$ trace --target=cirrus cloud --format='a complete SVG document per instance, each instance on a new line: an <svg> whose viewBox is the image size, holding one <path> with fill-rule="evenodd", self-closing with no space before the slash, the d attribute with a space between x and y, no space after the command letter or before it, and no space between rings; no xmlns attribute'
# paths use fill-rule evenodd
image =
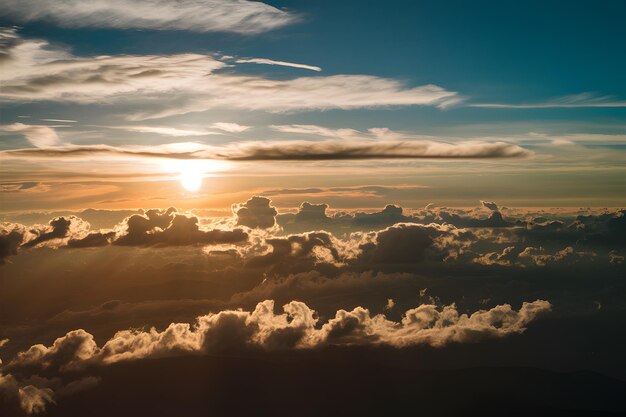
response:
<svg viewBox="0 0 626 417"><path fill-rule="evenodd" d="M297 20L297 16L259 1L235 0L178 0L174 2L167 0L91 0L87 1L75 0L47 0L33 1L5 0L0 15L23 22L46 21L67 27L99 27L123 29L132 28L166 30L187 30L201 32L219 31L252 34L268 31L293 23Z"/></svg>
<svg viewBox="0 0 626 417"><path fill-rule="evenodd" d="M142 108L140 112L127 114L128 120L145 120L218 108L232 108L272 112L290 112L314 110L372 108L396 106L431 106L445 108L463 100L457 93L436 85L409 86L397 80L370 75L342 75L303 77L287 79L277 79L238 74L225 62L212 55L196 54L152 55L127 55L78 57L64 50L53 49L46 41L22 39L13 28L0 30L0 48L3 58L0 62L7 67L0 72L0 80L3 84L0 101L23 102L46 100L77 103L126 104L133 108Z"/></svg>

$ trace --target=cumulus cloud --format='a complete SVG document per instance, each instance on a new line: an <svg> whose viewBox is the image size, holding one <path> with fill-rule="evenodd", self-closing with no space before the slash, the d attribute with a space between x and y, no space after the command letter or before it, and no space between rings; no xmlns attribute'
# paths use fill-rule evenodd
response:
<svg viewBox="0 0 626 417"><path fill-rule="evenodd" d="M17 255L19 247L24 239L25 232L23 227L20 225L4 224L0 229L0 265L4 264L6 257Z"/></svg>
<svg viewBox="0 0 626 417"><path fill-rule="evenodd" d="M29 239L21 245L24 248L32 248L51 241L63 240L67 238L87 233L90 225L81 219L75 216L68 216L66 217L58 217L51 220L48 226L41 228L36 227L29 230L29 234L35 236L31 239Z"/></svg>
<svg viewBox="0 0 626 417"><path fill-rule="evenodd" d="M474 262L485 265L495 265L508 266L513 264L517 260L519 253L514 246L508 246L501 251L503 252L491 252L481 255L477 256L474 260Z"/></svg>
<svg viewBox="0 0 626 417"><path fill-rule="evenodd" d="M550 253L541 247L527 247L519 254L519 258L522 259L526 258L536 265L543 266L550 264L571 265L579 262L583 260L593 259L596 255L592 252L580 251L576 251L573 247L569 246L554 253Z"/></svg>
<svg viewBox="0 0 626 417"><path fill-rule="evenodd" d="M490 210L494 211L498 211L498 206L495 202L483 201L481 199L480 204L481 202L482 206Z"/></svg>
<svg viewBox="0 0 626 417"><path fill-rule="evenodd" d="M83 248L105 246L109 244L113 241L116 236L116 232L112 231L106 232L100 232L93 232L83 237L79 238L73 238L68 240L67 247L72 248Z"/></svg>
<svg viewBox="0 0 626 417"><path fill-rule="evenodd" d="M312 270L318 264L325 266L339 266L346 256L345 249L351 243L344 244L329 233L321 231L297 234L282 237L274 237L265 239L265 244L269 246L269 250L262 254L255 254L257 248L253 248L246 263L248 268L267 268L276 273L294 273Z"/></svg>
<svg viewBox="0 0 626 417"><path fill-rule="evenodd" d="M17 353L6 363L0 363L0 403L5 411L8 403L11 412L31 414L43 412L49 404L55 403L58 398L91 388L100 382L98 377L86 376L93 368L125 361L196 354L213 354L238 352L259 353L265 351L309 350L332 346L387 346L398 349L422 345L438 348L453 343L474 343L524 332L531 322L551 310L551 303L541 300L522 303L518 311L506 303L487 310L478 310L471 314L461 313L455 305L422 304L403 313L399 321L390 320L383 314L372 315L368 309L358 306L350 310L338 309L327 319L321 319L317 312L301 301L292 301L282 305L282 312L277 313L274 300L264 300L251 309L223 310L199 316L191 324L187 322L172 322L161 330L154 328L121 330L99 345L92 334L82 329L72 330L54 340L51 345L37 344ZM387 310L395 309L393 300L388 299Z"/></svg>
<svg viewBox="0 0 626 417"><path fill-rule="evenodd" d="M330 345L386 345L398 348L419 345L439 347L452 343L469 343L525 331L527 325L540 315L550 311L552 304L543 300L524 302L519 310L514 310L509 304L499 305L489 310L480 310L470 314L461 314L454 304L445 306L423 304L404 313L400 322L391 321L381 314L373 316L363 306L348 310L338 310L333 318L320 326L316 312L302 302L292 301L283 306L283 313L276 315L273 299L257 303L254 311L226 310L197 317L195 324L183 323L172 323L161 332L153 328L148 331L126 330L118 332L99 348L92 335L82 329L74 330L55 340L51 346L35 345L20 353L3 367L12 372L26 370L64 372L77 370L93 364L105 364L140 358L176 355L192 352L218 352L256 348L269 350L302 348L307 349Z"/></svg>
<svg viewBox="0 0 626 417"><path fill-rule="evenodd" d="M44 244L49 245L53 243L58 247L76 248L99 247L111 244L119 246L174 246L197 245L239 244L247 242L248 236L243 230L236 228L229 230L215 229L207 230L199 225L197 216L178 214L172 206L168 210L151 209L142 214L134 214L125 219L112 230L89 231L90 224L75 216L57 217L50 221L48 226L37 226L29 229L17 224L4 224L0 232L0 259L17 254L18 248L32 248Z"/></svg>
<svg viewBox="0 0 626 417"><path fill-rule="evenodd" d="M121 227L122 231L112 244L123 246L150 246L154 245L167 246L175 246L203 244L239 244L247 241L248 236L242 229L224 230L215 229L211 230L203 230L198 226L198 217L176 214L174 207L165 211L155 210L148 210L145 215L133 215L126 219ZM100 241L94 238L98 243Z"/></svg>
<svg viewBox="0 0 626 417"><path fill-rule="evenodd" d="M44 41L21 39L12 29L5 29L0 35L2 47L2 64L8 68L0 72L0 80L3 84L0 99L6 101L23 101L46 100L85 103L125 103L134 107L141 106L143 112L127 115L130 120L140 120L208 110L216 107L277 112L289 112L293 111L424 105L444 108L460 101L458 94L435 85L411 87L397 80L367 75L338 75L279 79L239 75L230 71L216 71L227 67L226 63L211 55L191 54L161 55L132 55L77 57L65 51L54 50Z"/></svg>
<svg viewBox="0 0 626 417"><path fill-rule="evenodd" d="M371 226L369 227L376 226L387 225L404 222L410 220L408 216L404 216L402 207L389 204L382 211L370 213L360 212L355 213L353 221L355 225Z"/></svg>
<svg viewBox="0 0 626 417"><path fill-rule="evenodd" d="M28 125L21 123L14 123L7 125L0 125L0 131L9 132L15 132L22 135L34 146L38 148L43 148L58 145L60 141L58 136L54 129L50 127L41 125Z"/></svg>
<svg viewBox="0 0 626 417"><path fill-rule="evenodd" d="M486 219L474 210L465 210L459 209L434 207L429 205L425 210L419 213L410 220L422 223L427 223L431 222L438 223L448 223L461 228L509 228L518 225L524 225L524 222L514 222L505 219L501 212L494 209Z"/></svg>
<svg viewBox="0 0 626 417"><path fill-rule="evenodd" d="M44 242L54 239L62 239L68 235L71 223L71 220L63 217L59 217L54 219L49 222L50 228L51 230L39 233L38 236L22 245L23 247L28 248L33 247Z"/></svg>
<svg viewBox="0 0 626 417"><path fill-rule="evenodd" d="M436 224L424 225L408 223L400 223L377 232L372 232L364 236L360 247L359 261L366 263L392 264L405 263L417 263L429 259L443 260L457 250L478 239L470 230L458 229L451 225L440 225Z"/></svg>
<svg viewBox="0 0 626 417"><path fill-rule="evenodd" d="M29 415L44 412L48 404L54 403L54 393L52 389L48 388L40 388L28 383L22 383L12 375L0 373L0 404L4 403L9 407L11 412L22 412Z"/></svg>
<svg viewBox="0 0 626 417"><path fill-rule="evenodd" d="M98 0L83 1L77 0L65 0L61 1L45 0L36 2L13 0L5 0L0 15L23 22L46 21L67 27L99 27L124 29L129 28L167 30L188 30L200 32L220 31L253 34L268 31L295 22L298 18L293 14L276 8L262 2L242 0L180 0L173 2L166 0L116 0L112 1Z"/></svg>
<svg viewBox="0 0 626 417"><path fill-rule="evenodd" d="M18 353L15 359L8 364L9 370L13 367L24 368L34 368L44 370L50 370L56 372L62 372L76 370L81 368L87 360L92 358L98 352L98 347L92 335L82 329L70 331L62 337L56 339L52 345L48 347L41 344L31 346L28 350Z"/></svg>
<svg viewBox="0 0 626 417"><path fill-rule="evenodd" d="M326 210L328 209L328 205L323 203L321 204L314 204L307 202L303 202L300 206L298 211L294 216L296 221L303 222L309 222L313 223L318 222L324 222L330 218L326 215Z"/></svg>
<svg viewBox="0 0 626 417"><path fill-rule="evenodd" d="M233 206L233 211L237 218L237 225L245 226L251 228L258 228L265 229L273 227L275 224L275 218L277 214L277 210L271 206L271 200L267 198L259 196L254 196L246 202L242 204L237 204Z"/></svg>
<svg viewBox="0 0 626 417"><path fill-rule="evenodd" d="M459 209L433 207L405 212L401 206L389 205L377 212L329 212L328 204L303 202L295 213L279 213L268 198L256 196L243 203L232 205L233 217L214 218L204 224L196 215L177 213L175 208L103 214L117 218L127 216L113 227L91 230L91 225L75 215L56 216L46 225L25 226L17 223L3 223L0 228L0 259L4 262L20 250L44 246L48 247L83 248L109 246L182 246L223 245L218 250L235 256L230 260L232 267L258 269L271 274L322 271L331 274L366 267L377 270L410 268L415 264L427 262L429 267L468 263L473 265L523 267L549 265L563 267L568 265L604 262L619 265L622 256L624 213L608 211L597 215L582 215L558 218L544 211L542 217L507 208L507 219L498 211L492 211L487 218L481 208ZM86 209L83 214L96 222L98 217ZM209 257L218 254L208 250Z"/></svg>

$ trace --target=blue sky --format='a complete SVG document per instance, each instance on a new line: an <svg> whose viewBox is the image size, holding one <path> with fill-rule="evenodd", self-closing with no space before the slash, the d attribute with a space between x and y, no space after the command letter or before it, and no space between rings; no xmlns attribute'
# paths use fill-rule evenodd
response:
<svg viewBox="0 0 626 417"><path fill-rule="evenodd" d="M427 140L451 144L466 140L507 143L532 152L534 157L504 163L523 177L525 169L555 169L551 175L590 169L595 177L587 185L590 190L622 176L626 136L626 57L621 51L626 34L623 18L626 7L622 1L489 2L426 1L363 2L343 1L278 2L256 3L273 19L290 19L287 24L276 20L271 26L241 29L235 24L226 31L205 29L216 22L209 7L198 26L168 21L171 10L160 12L154 7L158 23L147 25L95 14L85 23L58 4L42 10L11 0L0 18L0 26L12 27L22 45L44 42L43 50L53 50L58 60L99 62L94 57L106 55L127 65L148 55L170 59L186 52L204 56L208 65L217 65L211 72L263 82L303 80L316 86L290 86L286 97L242 92L240 96L222 104L209 85L201 97L194 97L194 85L203 86L202 73L193 73L197 80L185 86L176 85L167 91L156 84L129 87L130 80L119 82L111 93L87 91L88 81L58 90L41 92L41 96L9 93L0 103L0 149L8 150L49 145L58 146L161 146L168 143L191 142L212 146L252 141L260 142L297 140L318 141ZM41 161L8 159L7 182L32 181L33 175L23 175L17 167L30 164L34 172L41 168ZM259 58L317 67L322 71L289 66L236 62ZM597 204L618 204L623 182L617 182ZM424 163L416 161L410 169L396 162L394 175L424 174ZM423 102L421 88L436 85L447 97ZM176 77L183 82L189 68L167 61ZM459 161L461 175L489 164ZM45 134L59 137L52 141L32 139L43 130L23 126L49 126ZM221 122L246 127L236 132L214 129ZM339 91L332 85L336 76L350 79ZM367 94L372 82L384 90L370 99ZM38 88L34 78L15 88ZM425 165L445 170L453 165L438 162ZM390 133L383 137L368 129L385 129ZM18 77L14 76L6 84L10 93ZM492 171L502 170L502 162L494 162ZM540 192L523 200L543 199ZM46 119L73 120L69 124ZM352 165L338 162L338 170ZM3 71L12 72L10 61ZM306 133L296 126L308 126Z"/></svg>
<svg viewBox="0 0 626 417"><path fill-rule="evenodd" d="M297 23L265 33L252 36L235 34L151 30L69 29L42 22L21 23L20 33L25 37L42 38L72 49L76 55L123 54L168 54L184 52L212 53L219 52L229 55L262 57L321 66L324 74L370 74L403 80L410 84L435 84L467 96L470 103L541 103L560 97L586 93L600 97L609 96L622 100L626 100L626 56L621 52L626 34L623 18L626 7L621 1L591 3L587 1L472 2L472 8L462 1L405 1L385 2L337 1L293 2L269 2L301 17ZM497 121L553 124L566 121L605 125L624 124L623 109L504 109L457 109L447 112L432 111L428 108L412 108L378 115L403 128L416 128ZM269 74L276 77L293 75L294 71L248 65L241 70ZM336 125L352 115L324 115L320 117ZM354 115L354 122L364 124L371 116ZM319 115L304 115L314 120L320 120ZM5 18L2 25L16 24Z"/></svg>

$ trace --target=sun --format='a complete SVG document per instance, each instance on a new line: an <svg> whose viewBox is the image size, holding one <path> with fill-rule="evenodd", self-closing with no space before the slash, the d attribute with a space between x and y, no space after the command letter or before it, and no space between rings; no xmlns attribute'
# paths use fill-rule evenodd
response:
<svg viewBox="0 0 626 417"><path fill-rule="evenodd" d="M161 169L171 175L171 179L178 179L182 188L187 192L194 193L202 189L204 178L213 176L218 172L222 172L228 170L230 166L226 161L206 160L166 160L160 162Z"/></svg>
<svg viewBox="0 0 626 417"><path fill-rule="evenodd" d="M186 191L193 192L197 192L201 188L202 184L203 176L203 172L192 167L182 169L179 177L181 185Z"/></svg>

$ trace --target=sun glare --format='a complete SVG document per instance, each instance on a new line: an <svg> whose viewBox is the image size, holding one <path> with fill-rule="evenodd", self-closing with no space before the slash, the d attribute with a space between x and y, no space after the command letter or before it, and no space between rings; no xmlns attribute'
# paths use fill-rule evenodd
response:
<svg viewBox="0 0 626 417"><path fill-rule="evenodd" d="M180 174L180 180L182 187L186 190L190 192L195 192L199 190L202 186L203 172L193 169L183 169Z"/></svg>
<svg viewBox="0 0 626 417"><path fill-rule="evenodd" d="M202 160L187 160L183 161L177 160L168 160L161 163L163 169L167 172L175 175L180 182L182 188L188 192L197 192L202 188L203 180L207 174L209 174L228 169L228 163L224 161Z"/></svg>

